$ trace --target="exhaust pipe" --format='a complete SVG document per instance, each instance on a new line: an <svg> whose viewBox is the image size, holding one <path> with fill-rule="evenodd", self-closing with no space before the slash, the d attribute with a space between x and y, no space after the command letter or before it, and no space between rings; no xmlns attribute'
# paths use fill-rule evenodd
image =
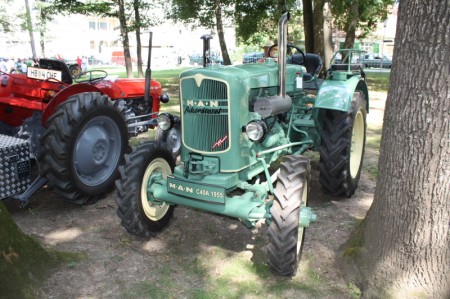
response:
<svg viewBox="0 0 450 299"><path fill-rule="evenodd" d="M279 91L278 95L271 96L257 99L254 105L254 111L258 113L263 118L265 118L286 112L290 110L292 106L292 100L286 93L286 61L287 39L287 23L290 17L289 13L284 13L281 17L279 21L278 51L278 77Z"/></svg>
<svg viewBox="0 0 450 299"><path fill-rule="evenodd" d="M286 13L281 16L279 21L279 25L278 31L279 29L278 40L278 71L279 93L279 97L286 98L286 62L287 40L287 24L290 18L290 13Z"/></svg>

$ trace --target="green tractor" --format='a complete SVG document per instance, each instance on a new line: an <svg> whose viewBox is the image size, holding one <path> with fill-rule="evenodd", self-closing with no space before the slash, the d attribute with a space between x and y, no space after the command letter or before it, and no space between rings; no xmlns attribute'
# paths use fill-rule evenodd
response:
<svg viewBox="0 0 450 299"><path fill-rule="evenodd" d="M126 164L120 168L120 178L116 183L118 194L116 201L118 205L117 212L123 226L132 234L150 238L168 225L176 204L240 219L249 229L263 219L269 225L268 264L273 273L284 276L295 276L301 255L305 229L317 218L307 205L310 170L310 159L302 155L305 151L314 150L320 152L320 183L328 193L350 197L356 189L360 176L364 151L368 92L361 66L353 63L360 54L358 50L342 50L342 63L330 65L325 81L317 78L322 63L319 56L300 52L287 56L288 48L286 33L289 14L284 14L279 21L278 63L269 57L264 62L233 66L210 66L185 71L180 76L180 119L166 113L158 115L158 126L163 130L169 130L181 122L182 139L180 162L177 166L171 149L161 142L143 142L125 158ZM273 165L277 165L277 171L273 172Z"/></svg>

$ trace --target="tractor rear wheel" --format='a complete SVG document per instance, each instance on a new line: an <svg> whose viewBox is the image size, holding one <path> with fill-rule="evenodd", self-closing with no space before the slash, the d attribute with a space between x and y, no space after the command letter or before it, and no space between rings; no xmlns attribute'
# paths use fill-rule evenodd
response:
<svg viewBox="0 0 450 299"><path fill-rule="evenodd" d="M164 131L158 127L157 127L155 135L155 140L158 141L166 143L167 145L172 151L173 156L176 157L180 154L181 146L181 130L179 124L175 124L170 130L166 131Z"/></svg>
<svg viewBox="0 0 450 299"><path fill-rule="evenodd" d="M268 255L268 263L272 272L278 275L287 276L293 276L296 274L299 261L302 253L305 229L300 223L301 211L307 206L308 186L310 168L309 159L302 156L286 156L281 163L280 171L275 191L274 201L270 210L271 214L271 222L268 229L269 236Z"/></svg>
<svg viewBox="0 0 450 299"><path fill-rule="evenodd" d="M118 175L118 167L122 163L124 153L128 146L128 137L126 123L117 104L109 100L107 96L96 93L81 93L70 97L56 108L55 112L46 122L47 129L41 139L42 150L39 158L42 173L55 188L55 192L63 196L67 201L77 204L85 204L94 202L111 190Z"/></svg>
<svg viewBox="0 0 450 299"><path fill-rule="evenodd" d="M319 166L320 172L319 181L326 192L336 196L343 195L349 197L353 195L357 187L360 178L364 153L366 134L366 103L364 93L360 91L356 91L353 95L351 106L348 112L344 112L331 110L322 110L322 124L320 129L321 139L321 144L319 148L320 158Z"/></svg>
<svg viewBox="0 0 450 299"><path fill-rule="evenodd" d="M175 166L175 160L169 148L165 144L158 142L148 142L140 144L131 154L125 156L125 165L119 168L120 176L116 183L117 193L116 202L118 206L117 213L121 220L122 226L131 234L142 237L150 237L167 226L173 214L174 206L163 202L159 203L155 203L152 199L152 195L149 191L149 186L158 179L165 178L172 173Z"/></svg>

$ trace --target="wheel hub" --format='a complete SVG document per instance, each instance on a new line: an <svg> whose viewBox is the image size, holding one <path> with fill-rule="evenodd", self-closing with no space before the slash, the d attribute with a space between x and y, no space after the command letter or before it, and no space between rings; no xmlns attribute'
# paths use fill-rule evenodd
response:
<svg viewBox="0 0 450 299"><path fill-rule="evenodd" d="M86 124L81 131L79 136L76 141L73 156L73 161L78 178L85 184L90 185L96 185L104 181L114 170L120 155L121 148L120 145L120 133L118 128L112 119L103 116L99 116Z"/></svg>
<svg viewBox="0 0 450 299"><path fill-rule="evenodd" d="M93 161L96 165L100 165L103 164L108 156L110 144L109 144L108 140L104 138L101 138L96 141L92 153Z"/></svg>

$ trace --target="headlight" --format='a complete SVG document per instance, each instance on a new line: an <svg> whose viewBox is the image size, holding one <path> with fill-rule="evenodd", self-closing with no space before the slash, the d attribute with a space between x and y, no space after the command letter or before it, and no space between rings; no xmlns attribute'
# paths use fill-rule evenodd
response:
<svg viewBox="0 0 450 299"><path fill-rule="evenodd" d="M167 113L162 113L158 115L157 119L158 127L164 131L170 130L173 126L174 122L174 118L171 114Z"/></svg>
<svg viewBox="0 0 450 299"><path fill-rule="evenodd" d="M254 141L258 141L263 139L267 132L267 126L263 121L259 120L255 120L248 123L246 127L246 132L250 140Z"/></svg>

